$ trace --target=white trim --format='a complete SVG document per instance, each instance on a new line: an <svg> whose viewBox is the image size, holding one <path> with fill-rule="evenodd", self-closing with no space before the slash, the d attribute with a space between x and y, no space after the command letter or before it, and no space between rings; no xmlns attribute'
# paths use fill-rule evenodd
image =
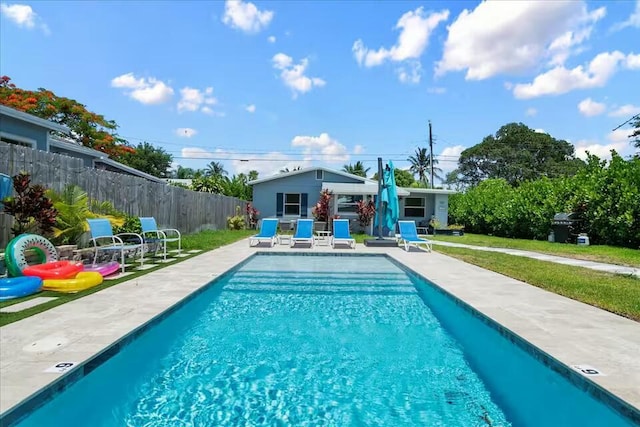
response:
<svg viewBox="0 0 640 427"><path fill-rule="evenodd" d="M26 144L29 144L31 148L36 149L37 147L37 140L30 138L9 133L8 132L0 131L0 139L6 138L7 139L3 142L12 143L8 141L11 140Z"/></svg>
<svg viewBox="0 0 640 427"><path fill-rule="evenodd" d="M427 202L425 197L424 197L409 196L404 199L403 208L403 217L406 218L426 218L426 214ZM422 200L423 204L424 205L418 206L407 206L406 201L407 203L407 199L418 199ZM422 209L424 214L420 215L407 215L406 209Z"/></svg>
<svg viewBox="0 0 640 427"><path fill-rule="evenodd" d="M249 185L253 185L274 180L285 178L301 174L319 170L358 180L362 182L369 182L377 185L377 181L368 179L363 177L323 167L311 167L293 171L284 173L280 173L264 178L251 181L248 182Z"/></svg>

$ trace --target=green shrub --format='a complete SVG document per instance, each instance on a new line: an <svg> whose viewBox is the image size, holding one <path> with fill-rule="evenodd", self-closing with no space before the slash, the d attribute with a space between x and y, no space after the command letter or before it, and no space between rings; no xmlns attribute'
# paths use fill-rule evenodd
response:
<svg viewBox="0 0 640 427"><path fill-rule="evenodd" d="M245 216L241 214L241 208L238 206L236 206L236 215L234 216L227 217L227 228L231 230L242 230L246 228Z"/></svg>

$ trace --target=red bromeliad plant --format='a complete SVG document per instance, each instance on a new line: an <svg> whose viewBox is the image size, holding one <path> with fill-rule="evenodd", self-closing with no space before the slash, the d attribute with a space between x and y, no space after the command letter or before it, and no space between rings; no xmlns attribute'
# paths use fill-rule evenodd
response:
<svg viewBox="0 0 640 427"><path fill-rule="evenodd" d="M316 205L312 210L312 213L316 221L323 222L327 222L329 218L330 204L332 197L332 192L326 189L321 191L319 199Z"/></svg>
<svg viewBox="0 0 640 427"><path fill-rule="evenodd" d="M364 201L366 200L358 200L357 203L357 210L358 218L359 222L362 227L366 227L370 225L376 212L375 205L372 200Z"/></svg>
<svg viewBox="0 0 640 427"><path fill-rule="evenodd" d="M250 228L255 228L257 224L259 213L259 211L249 202L247 202L245 209L248 220L248 224Z"/></svg>
<svg viewBox="0 0 640 427"><path fill-rule="evenodd" d="M51 233L56 222L57 212L51 200L45 196L45 188L41 185L30 185L31 180L29 174L23 172L13 177L13 184L16 195L5 198L2 202L6 214L13 215L15 222L11 230L15 236L32 231L47 234Z"/></svg>

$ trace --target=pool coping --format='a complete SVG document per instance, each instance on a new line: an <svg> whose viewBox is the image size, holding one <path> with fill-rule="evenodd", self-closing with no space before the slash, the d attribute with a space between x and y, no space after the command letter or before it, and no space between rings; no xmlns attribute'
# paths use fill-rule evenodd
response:
<svg viewBox="0 0 640 427"><path fill-rule="evenodd" d="M196 286L179 299L145 321L132 328L127 332L87 358L67 373L54 379L13 405L0 415L3 425L11 425L23 418L26 414L92 371L133 341L137 337L214 284L221 278L231 273L249 260L252 255L261 253L282 255L299 254L306 255L363 256L378 255L385 256L393 262L399 263L404 270L425 280L468 310L504 335L515 338L517 343L524 345L524 350L532 350L542 358L541 362L550 367L559 367L559 371L554 369L572 382L576 381L589 392L612 398L607 404L619 407L618 412L638 421L638 409L602 385L573 371L567 364L556 358L489 315L452 293L432 278L432 274L422 272L423 263L421 257L427 256L430 263L433 258L444 257L457 263L466 264L440 254L425 255L412 252L407 253L399 249L372 249L358 246L359 251L337 251L330 248L317 250L280 248L264 250L260 248L252 248L248 250L233 251L233 259L226 262L223 269L213 278ZM232 244L228 249L237 249L240 244ZM192 258L206 257L210 252ZM3 336L2 327L0 331L0 343ZM164 270L156 272L162 275ZM416 262L419 268L414 269ZM85 298L76 301L82 302ZM618 316L608 313L609 316ZM476 269L480 267L471 266Z"/></svg>

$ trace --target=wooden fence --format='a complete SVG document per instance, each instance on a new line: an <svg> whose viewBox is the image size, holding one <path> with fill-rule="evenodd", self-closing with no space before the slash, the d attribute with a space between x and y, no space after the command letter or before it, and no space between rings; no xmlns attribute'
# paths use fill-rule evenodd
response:
<svg viewBox="0 0 640 427"><path fill-rule="evenodd" d="M244 210L245 202L237 198L193 191L152 181L129 175L84 167L83 160L62 155L40 151L0 141L0 172L12 176L22 171L30 173L34 184L41 184L60 193L66 185L75 184L85 190L91 199L111 202L115 208L132 216L154 216L160 227L179 229L183 233L196 232L205 229L226 229L226 218L235 214L237 205ZM12 217L0 212L0 250L4 248L11 236Z"/></svg>

